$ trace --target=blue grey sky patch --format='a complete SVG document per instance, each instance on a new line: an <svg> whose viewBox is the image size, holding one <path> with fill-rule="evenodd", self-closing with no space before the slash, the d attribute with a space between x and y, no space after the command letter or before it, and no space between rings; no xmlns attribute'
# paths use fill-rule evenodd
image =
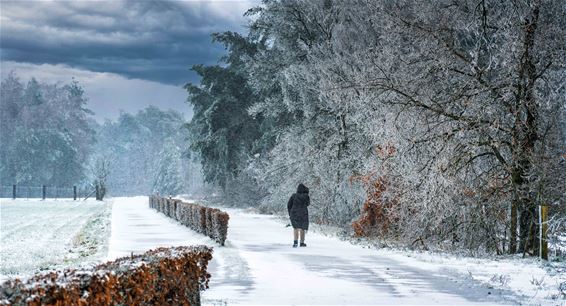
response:
<svg viewBox="0 0 566 306"><path fill-rule="evenodd" d="M109 111L114 115L116 106L126 110L134 109L138 94L132 88L129 92L117 86L150 84L154 87L165 86L158 91L162 93L172 90L164 99L176 99L181 97L180 89L186 82L198 82L198 77L190 69L193 64L216 64L225 51L222 46L211 42L210 33L228 31L244 32L247 21L243 16L246 10L259 4L258 1L174 1L167 0L113 1L108 0L96 1L9 1L1 0L0 5L0 57L3 75L9 68L24 76L33 75L55 76L54 71L78 74L55 77L56 81L76 77L81 82L81 75L95 75L99 81L109 87L94 87L100 90L105 90L105 94L90 92L86 85L87 94L91 97L91 108L97 113ZM180 105L187 108L184 101L166 103L162 101L155 101L155 105ZM114 79L115 83L101 80L105 78ZM37 78L47 83L52 80ZM112 104L112 111L106 109ZM18 72L23 67L25 72ZM141 81L152 82L146 84Z"/></svg>
<svg viewBox="0 0 566 306"><path fill-rule="evenodd" d="M246 22L242 14L255 3L243 1L31 1L1 1L1 60L37 64L63 64L76 68L98 72L111 72L130 78L144 79L174 85L182 85L188 81L195 81L195 75L188 70L194 63L214 64L223 53L222 46L211 43L210 33L229 30L240 31L244 29Z"/></svg>

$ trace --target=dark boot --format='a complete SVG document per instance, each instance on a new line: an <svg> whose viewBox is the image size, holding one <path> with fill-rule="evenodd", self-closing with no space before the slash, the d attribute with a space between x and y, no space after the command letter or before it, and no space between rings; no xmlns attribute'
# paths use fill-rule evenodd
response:
<svg viewBox="0 0 566 306"><path fill-rule="evenodd" d="M299 241L295 240L294 239L293 248L296 248L298 246L298 242Z"/></svg>
<svg viewBox="0 0 566 306"><path fill-rule="evenodd" d="M300 247L306 247L307 245L303 242L301 242L300 245Z"/></svg>

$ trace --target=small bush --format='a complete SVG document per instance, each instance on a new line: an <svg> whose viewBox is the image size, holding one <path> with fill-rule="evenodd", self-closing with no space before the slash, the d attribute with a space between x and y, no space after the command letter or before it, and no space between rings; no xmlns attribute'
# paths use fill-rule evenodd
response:
<svg viewBox="0 0 566 306"><path fill-rule="evenodd" d="M188 225L186 224L187 212L187 203L179 202L178 202L176 207L176 211L175 216L176 214L176 219L184 225Z"/></svg>
<svg viewBox="0 0 566 306"><path fill-rule="evenodd" d="M197 218L198 220L197 225L200 230L198 231L201 233L206 235L206 209L207 211L206 207L198 206L197 209L197 213L198 217Z"/></svg>
<svg viewBox="0 0 566 306"><path fill-rule="evenodd" d="M350 181L361 181L366 191L366 200L362 208L362 212L359 219L352 223L355 236L360 237L382 236L387 235L393 225L397 222L398 218L396 211L399 201L399 196L394 184L391 180L384 176L375 177L375 172L364 176L351 177Z"/></svg>
<svg viewBox="0 0 566 306"><path fill-rule="evenodd" d="M221 246L225 246L224 245L227 235L229 216L227 213L218 210L213 216L213 226L215 230L215 238L214 238Z"/></svg>

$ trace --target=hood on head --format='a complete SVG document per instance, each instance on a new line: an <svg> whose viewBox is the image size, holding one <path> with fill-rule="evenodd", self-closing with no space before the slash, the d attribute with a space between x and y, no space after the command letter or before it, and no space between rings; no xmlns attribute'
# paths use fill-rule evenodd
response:
<svg viewBox="0 0 566 306"><path fill-rule="evenodd" d="M303 193L307 194L309 193L309 189L304 185L302 183L298 185L297 189L297 193Z"/></svg>

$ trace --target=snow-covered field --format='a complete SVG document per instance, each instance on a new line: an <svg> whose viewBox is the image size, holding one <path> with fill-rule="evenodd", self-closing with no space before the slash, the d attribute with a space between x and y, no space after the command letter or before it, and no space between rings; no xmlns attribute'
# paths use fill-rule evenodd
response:
<svg viewBox="0 0 566 306"><path fill-rule="evenodd" d="M208 305L243 304L439 304L447 305L464 304L527 304L566 305L566 298L559 290L559 285L566 282L566 275L557 262L552 266L543 264L534 259L475 259L435 254L370 248L344 241L334 236L313 232L307 234L307 248L291 248L291 229L285 227L285 222L274 216L261 215L249 210L225 209L230 215L230 225L226 247L220 247L209 238L191 231L177 222L149 208L147 197L112 198L111 234L105 232L109 237L108 250L103 259L111 259L145 251L160 246L205 244L214 247L213 259L208 267L212 276L209 289L202 294L203 303ZM47 202L31 201L19 206L11 202L2 203L2 268L31 267L22 270L30 271L69 258L69 248L73 243L62 243L82 232L89 220L97 220L96 216L108 216L107 206L96 203L52 203L68 205L51 207ZM20 228L20 232L31 233L17 238L14 230L4 231L5 222L12 224L8 228ZM17 261L25 252L30 254L25 260ZM9 240L4 238L5 233L14 236ZM90 258L101 258L100 251ZM61 220L51 226L50 219ZM4 261L4 254L10 257L10 261ZM49 253L49 260L40 257ZM6 212L18 217L6 217ZM101 230L95 237L104 235ZM4 250L5 244L11 250ZM64 236L58 232L68 232Z"/></svg>
<svg viewBox="0 0 566 306"><path fill-rule="evenodd" d="M38 199L23 200L0 199L0 278L19 276L26 276L41 270L96 263L103 259L107 252L107 242L110 229L109 225L111 208L111 203L92 200L82 201L74 201L70 199L48 200L43 201Z"/></svg>

